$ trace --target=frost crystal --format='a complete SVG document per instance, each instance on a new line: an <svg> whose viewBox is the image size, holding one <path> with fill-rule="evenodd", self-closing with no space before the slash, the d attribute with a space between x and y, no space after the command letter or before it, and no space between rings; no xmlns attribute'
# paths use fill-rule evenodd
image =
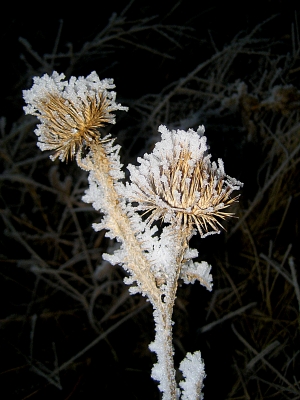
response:
<svg viewBox="0 0 300 400"><path fill-rule="evenodd" d="M202 261L201 263L190 261L185 264L182 268L180 276L184 281L184 283L188 284L190 283L195 284L193 283L197 280L210 291L212 290L212 277L211 273L210 275L211 267L206 261Z"/></svg>
<svg viewBox="0 0 300 400"><path fill-rule="evenodd" d="M188 400L203 399L203 395L201 393L203 386L203 381L206 375L204 369L204 364L202 360L200 350L192 354L187 352L186 358L180 363L180 369L185 377L185 381L181 381L179 384L183 391L181 398L181 400Z"/></svg>

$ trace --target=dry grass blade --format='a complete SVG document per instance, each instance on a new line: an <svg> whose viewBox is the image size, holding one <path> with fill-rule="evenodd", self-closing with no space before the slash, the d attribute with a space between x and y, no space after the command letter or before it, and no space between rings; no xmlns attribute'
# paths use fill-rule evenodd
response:
<svg viewBox="0 0 300 400"><path fill-rule="evenodd" d="M202 333L206 332L212 329L216 326L234 317L243 313L247 310L256 306L258 304L255 302L253 302L236 310L225 315L221 318L211 323L204 326L199 329L199 332Z"/></svg>
<svg viewBox="0 0 300 400"><path fill-rule="evenodd" d="M239 332L235 329L234 325L232 325L232 329L234 333L243 344L254 354L255 354L255 357L258 357L256 361L260 360L264 364L284 383L285 383L288 388L289 391L295 395L300 395L300 392L295 385L290 382L275 368L274 368L272 364L264 358L264 356L266 349L265 349L261 352L260 353L251 346ZM277 343L275 342L274 341L275 345L270 345L271 351L274 347L272 346L277 347ZM250 365L252 365L252 366L256 363Z"/></svg>

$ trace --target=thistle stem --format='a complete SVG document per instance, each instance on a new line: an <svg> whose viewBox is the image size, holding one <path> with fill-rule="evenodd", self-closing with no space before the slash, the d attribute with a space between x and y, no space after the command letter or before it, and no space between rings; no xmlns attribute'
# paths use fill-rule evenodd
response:
<svg viewBox="0 0 300 400"><path fill-rule="evenodd" d="M178 398L177 393L177 384L175 379L174 356L172 327L173 323L172 318L181 268L184 261L184 257L193 228L189 226L184 229L173 229L174 234L172 240L177 243L177 255L174 254L175 261L174 268L174 274L168 277L164 298L160 297L160 304L154 304L158 312L154 314L156 326L156 330L155 347L151 346L153 351L157 352L158 362L167 378L165 381L161 376L159 376L154 366L152 373L153 378L160 381L160 385L161 389L164 393L163 400L175 400Z"/></svg>
<svg viewBox="0 0 300 400"><path fill-rule="evenodd" d="M105 149L101 143L91 145L91 151L93 155L90 171L93 171L94 179L101 188L103 198L102 210L106 215L106 229L109 229L115 237L125 245L126 251L126 257L123 261L128 269L133 273L137 281L141 283L141 290L146 293L152 303L156 305L160 303L160 292L155 283L155 278L152 273L150 264L143 251L142 247L135 234L129 217L121 206L120 196L117 191L115 185L116 182L111 173L113 167L106 153Z"/></svg>
<svg viewBox="0 0 300 400"><path fill-rule="evenodd" d="M154 350L157 354L158 359L158 363L160 366L160 373L157 373L154 365L152 372L152 377L156 380L160 382L160 388L163 393L163 400L176 400L177 396L176 397L177 386L175 378L174 360L173 358L174 352L172 338L172 331L171 316L169 312L169 307L164 307L164 310L160 313L159 317L155 319L156 325L156 338L155 340L159 343L159 347ZM165 375L166 379L162 376Z"/></svg>

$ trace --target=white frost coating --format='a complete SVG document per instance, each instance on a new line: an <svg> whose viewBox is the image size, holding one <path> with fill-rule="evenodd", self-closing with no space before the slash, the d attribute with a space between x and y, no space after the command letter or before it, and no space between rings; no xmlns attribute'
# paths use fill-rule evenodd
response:
<svg viewBox="0 0 300 400"><path fill-rule="evenodd" d="M159 272L163 272L164 276L171 278L175 274L176 270L176 261L174 256L177 254L180 249L178 249L178 246L174 240L173 229L169 226L165 226L162 231L159 239L153 242L153 251L149 255L155 274L158 272L158 278L160 276Z"/></svg>
<svg viewBox="0 0 300 400"><path fill-rule="evenodd" d="M206 261L202 261L201 263L190 261L183 265L180 276L184 281L185 285L190 283L193 284L197 279L203 287L204 286L211 292L213 285L213 279L210 273L211 267Z"/></svg>
<svg viewBox="0 0 300 400"><path fill-rule="evenodd" d="M153 379L159 382L158 386L160 390L163 394L163 400L174 400L170 392L170 379L175 379L175 371L173 365L170 365L171 360L166 345L166 330L164 330L164 326L163 317L158 310L154 310L153 314L156 326L156 331L155 340L149 345L149 349L157 354L158 361L153 366L152 370L151 375ZM164 322L171 327L173 322L170 320ZM173 376L168 376L168 370L172 375ZM173 357L174 351L172 355Z"/></svg>
<svg viewBox="0 0 300 400"><path fill-rule="evenodd" d="M201 235L202 240L203 239L209 236L216 234L220 234L222 232L219 230L217 231L212 231L206 232L206 233Z"/></svg>
<svg viewBox="0 0 300 400"><path fill-rule="evenodd" d="M183 374L185 380L180 382L179 385L183 391L181 396L181 400L202 400L203 398L202 390L203 386L203 381L206 376L204 368L204 364L199 350L194 353L187 353L185 359L181 362L179 367Z"/></svg>
<svg viewBox="0 0 300 400"><path fill-rule="evenodd" d="M115 86L112 79L106 79L100 80L96 72L94 71L89 75L86 78L82 77L77 78L73 77L70 78L69 82L64 80L66 75L62 74L58 74L55 70L50 77L46 74L41 77L34 77L33 81L34 83L31 89L23 91L23 97L28 105L24 107L25 114L33 114L40 110L40 100L45 100L50 94L53 95L61 96L65 99L70 101L81 110L82 103L89 104L88 95L95 95L99 97L103 92L111 101L111 103L108 110L128 110L128 108L115 103L116 92L110 90L116 87ZM115 123L114 119L112 123Z"/></svg>
<svg viewBox="0 0 300 400"><path fill-rule="evenodd" d="M200 125L196 133L193 129L188 129L187 131L181 130L177 130L169 131L166 126L160 124L158 131L162 134L161 136L162 140L156 144L152 154L160 158L165 155L166 159L176 156L177 160L180 155L180 151L182 147L187 148L191 151L192 154L191 159L195 161L195 162L200 160L208 149L208 147L206 143L207 139L203 135L205 131L204 126L201 126Z"/></svg>
<svg viewBox="0 0 300 400"><path fill-rule="evenodd" d="M185 253L185 259L189 260L193 258L196 258L198 255L198 251L196 249L188 248Z"/></svg>

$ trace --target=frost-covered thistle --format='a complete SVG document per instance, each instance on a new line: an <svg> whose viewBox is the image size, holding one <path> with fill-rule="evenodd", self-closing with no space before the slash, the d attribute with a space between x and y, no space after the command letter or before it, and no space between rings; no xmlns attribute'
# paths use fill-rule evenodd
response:
<svg viewBox="0 0 300 400"><path fill-rule="evenodd" d="M120 247L111 254L104 254L103 258L114 264L121 264L128 274L124 281L129 285L131 294L140 293L152 303L155 326L155 339L148 347L157 354L157 361L152 370L152 377L159 382L159 388L163 394L163 400L191 400L202 399L203 380L205 375L201 352L189 353L179 366L184 378L178 385L175 378L172 337L172 316L179 279L188 284L197 280L208 289L212 291L211 267L204 261L199 263L192 260L198 256L197 250L189 248L189 240L196 234L195 225L202 236L219 231L220 220L233 215L226 210L238 197L231 197L232 192L239 189L243 184L225 174L222 160L212 164L207 149L203 126L196 131L170 131L164 126L158 127L163 136L161 142L157 143L152 153L138 159L140 167L129 166L131 184L123 184L124 175L119 157L119 146L114 146L110 135L103 136L100 131L104 123L115 123L112 111L128 109L116 102L113 81L108 79L100 80L95 71L87 77L64 79L64 75L55 72L50 76L46 75L34 79L33 87L23 93L26 102L25 113L37 116L40 122L35 132L38 137L38 145L41 150L54 150L53 160L57 158L63 161L74 157L79 166L89 171L89 186L83 198L85 202L92 203L95 209L101 211L103 217L101 222L93 225L95 230L105 229L107 236L120 242ZM160 219L164 220L160 233L154 222Z"/></svg>
<svg viewBox="0 0 300 400"><path fill-rule="evenodd" d="M90 142L101 140L99 129L106 123L114 124L115 120L114 116L111 112L117 110L127 110L127 108L115 103L115 99L116 93L110 90L115 87L112 79L108 79L100 80L97 74L93 72L86 78L78 78L72 77L69 82L64 81L65 75L54 72L50 78L48 75L34 78L34 84L31 90L24 91L24 100L28 103L28 107L24 107L25 113L37 116L42 123L38 127L35 132L38 137L38 145L41 150L55 150L52 160L58 158L62 161L67 160L69 156L72 159L76 153L80 154L83 145L88 146Z"/></svg>
<svg viewBox="0 0 300 400"><path fill-rule="evenodd" d="M211 156L207 154L206 138L204 134L204 126L199 126L197 133L191 129L186 132L181 130L171 132L164 126L160 126L158 130L162 133L162 139L155 147L151 154L138 159L141 165L139 167L129 166L132 182L128 189L128 196L130 200L138 203L138 209L149 215L147 219L150 223L161 218L166 222L175 221L179 226L196 225L201 237L213 232L218 233L221 226L219 220L234 215L225 211L233 202L237 200L238 196L231 198L232 191L240 189L240 182L226 175L222 160L218 159L218 165L210 160Z"/></svg>

